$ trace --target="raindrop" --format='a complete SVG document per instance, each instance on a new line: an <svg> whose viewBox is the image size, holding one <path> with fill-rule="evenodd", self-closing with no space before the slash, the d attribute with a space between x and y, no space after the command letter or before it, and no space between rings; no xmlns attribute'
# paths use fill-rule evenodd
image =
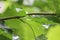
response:
<svg viewBox="0 0 60 40"><path fill-rule="evenodd" d="M47 29L51 26L48 24L43 24L42 26Z"/></svg>
<svg viewBox="0 0 60 40"><path fill-rule="evenodd" d="M12 40L19 40L19 36L14 34L13 35Z"/></svg>
<svg viewBox="0 0 60 40"><path fill-rule="evenodd" d="M18 12L22 11L22 9L20 8L16 8L17 13Z"/></svg>
<svg viewBox="0 0 60 40"><path fill-rule="evenodd" d="M28 14L27 10L26 13L27 14Z"/></svg>

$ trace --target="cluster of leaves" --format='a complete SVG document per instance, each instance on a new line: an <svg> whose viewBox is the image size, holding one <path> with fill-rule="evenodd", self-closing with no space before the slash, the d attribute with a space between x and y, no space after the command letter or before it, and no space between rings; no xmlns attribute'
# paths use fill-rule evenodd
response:
<svg viewBox="0 0 60 40"><path fill-rule="evenodd" d="M0 29L0 36L2 36L0 37L1 40L5 40L6 39L6 40L12 40L12 34L15 34L19 36L20 40L47 40L48 39L48 40L53 40L53 39L55 40L57 40L57 39L54 39L55 38L54 35L52 34L52 32L54 33L56 33L55 35L58 34L59 32L58 30L60 29L58 29L59 28L59 25L57 27L56 29L58 32L57 34L56 31L54 32L52 30L49 30L50 29L56 30L54 29L54 26L53 25L55 25L56 26L55 24L60 24L60 21L59 20L60 20L60 15L58 15L60 12L59 11L60 9L59 8L60 8L60 1L59 0L35 0L34 3L32 6L28 6L28 5L27 6L26 5L23 5L23 0L19 0L16 2L14 0L13 1L12 0L6 0L4 2L6 2L7 4L4 5L8 5L5 7L6 8L2 14L0 14L0 18L5 18L5 17L7 18L7 17L13 17L13 16L23 16L23 17L19 18L18 19L16 18L16 19L8 19L8 20L4 20L5 22L4 24L5 24L5 26L7 26L7 27L12 29L13 33L6 32L4 29ZM49 16L49 15L27 15L27 13L29 14L29 13L37 13L37 12L52 12L54 13L57 14L57 15L51 16L51 15ZM50 25L50 27L46 30L46 28L43 25ZM17 11L18 8L20 11ZM52 37L50 35L53 35ZM58 40L59 40L59 37ZM0 23L2 23L0 22ZM51 27L53 27L51 28ZM57 14L58 13L58 14ZM58 21L57 21L58 20ZM52 32L51 32L52 31ZM60 34L59 34L60 35ZM52 38L52 39L51 39Z"/></svg>

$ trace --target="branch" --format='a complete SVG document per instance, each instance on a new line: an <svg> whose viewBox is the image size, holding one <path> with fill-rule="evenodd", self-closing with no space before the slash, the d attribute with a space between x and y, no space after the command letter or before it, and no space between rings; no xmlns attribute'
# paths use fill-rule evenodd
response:
<svg viewBox="0 0 60 40"><path fill-rule="evenodd" d="M17 19L25 16L14 16L12 17L0 18L0 21L4 20L13 19L17 18Z"/></svg>
<svg viewBox="0 0 60 40"><path fill-rule="evenodd" d="M58 15L56 13L48 12L41 12L39 13L30 13L26 15Z"/></svg>
<svg viewBox="0 0 60 40"><path fill-rule="evenodd" d="M14 17L10 17L0 18L0 21L5 20L12 19L19 18L26 17L24 16L12 16ZM56 15L58 14L50 13L30 13L28 14L26 15Z"/></svg>

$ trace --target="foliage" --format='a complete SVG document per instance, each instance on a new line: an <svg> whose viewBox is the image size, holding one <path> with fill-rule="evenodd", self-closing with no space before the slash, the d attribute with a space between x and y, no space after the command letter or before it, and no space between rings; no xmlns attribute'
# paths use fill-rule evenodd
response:
<svg viewBox="0 0 60 40"><path fill-rule="evenodd" d="M48 40L46 39L51 40L60 40L59 36L60 38L60 31L59 33L60 28L59 30L60 26L59 28L60 24L59 26L60 22L60 13L59 15L60 11L60 1L58 0L34 0L34 1L33 5L24 5L23 2L25 0L16 0L18 1L10 0L3 0L5 6L4 5L4 9L2 13L0 13L0 19L3 18L7 18L17 16L21 17L19 18L12 19L4 20L4 26L6 26L8 28L12 29L13 33L9 33L8 30L7 32L5 28L0 28L0 39L2 40L6 40L4 39L8 40L12 40L13 34L15 34L19 36L19 40ZM55 15L29 15L27 14L41 13L42 12L46 13L44 12L50 12L50 14L57 14ZM42 25L49 25L48 29L47 29ZM2 23L0 21L0 24L1 26ZM1 3L2 0L0 1ZM3 20L0 20L1 21Z"/></svg>

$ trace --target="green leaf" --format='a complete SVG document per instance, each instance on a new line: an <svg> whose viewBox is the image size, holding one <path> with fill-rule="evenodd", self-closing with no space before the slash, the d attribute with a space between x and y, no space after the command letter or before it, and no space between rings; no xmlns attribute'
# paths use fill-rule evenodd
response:
<svg viewBox="0 0 60 40"><path fill-rule="evenodd" d="M51 27L47 33L46 38L47 36L48 40L60 40L59 36L60 38L60 25L56 25L53 27Z"/></svg>
<svg viewBox="0 0 60 40"><path fill-rule="evenodd" d="M33 33L31 29L28 24L25 23L20 21L19 19L13 19L5 21L6 25L14 30L12 31L19 36L21 40L35 40L34 34Z"/></svg>
<svg viewBox="0 0 60 40"><path fill-rule="evenodd" d="M41 24L41 23L36 22L31 20L32 19L27 18L22 20L24 21L24 22L30 25L30 26L33 30L36 36L36 37L42 34L44 34L44 28Z"/></svg>

